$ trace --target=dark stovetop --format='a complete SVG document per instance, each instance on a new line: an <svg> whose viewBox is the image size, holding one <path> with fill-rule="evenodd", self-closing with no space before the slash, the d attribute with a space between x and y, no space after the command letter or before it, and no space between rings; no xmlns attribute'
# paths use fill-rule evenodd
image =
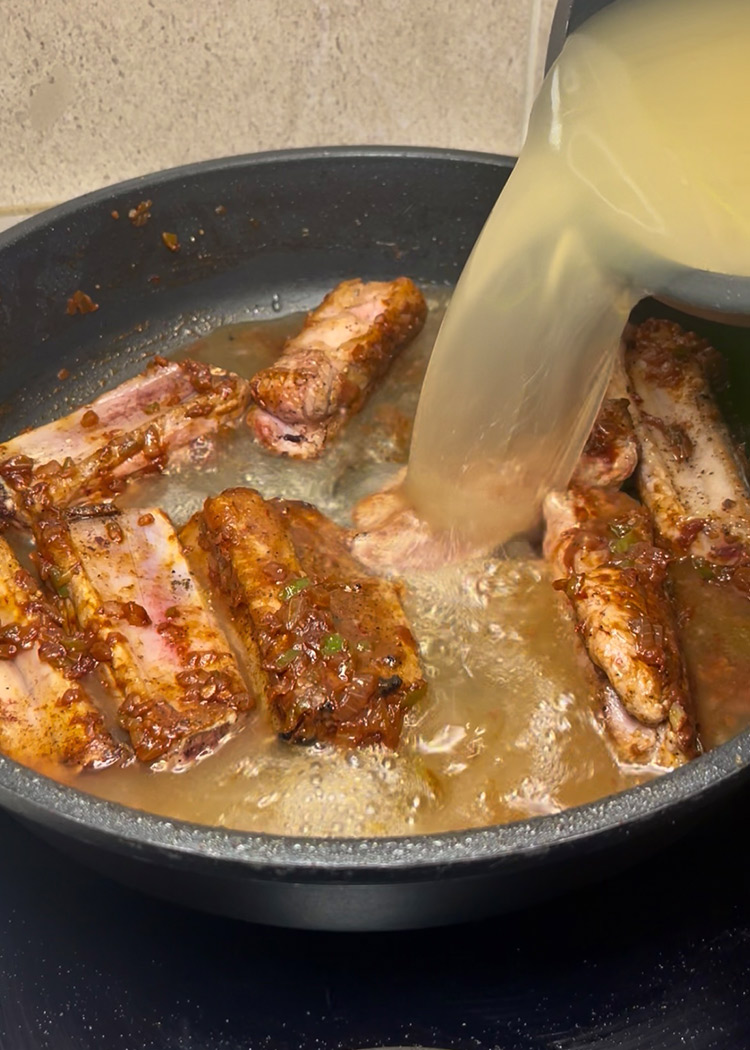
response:
<svg viewBox="0 0 750 1050"><path fill-rule="evenodd" d="M605 1047L626 1050L743 1050L750 1047L750 833L750 790L745 791L700 829L662 855L607 882L525 913L454 929L387 935L326 935L267 929L199 915L155 902L94 875L63 858L6 817L0 817L0 1050L266 1050L343 1050L397 1043L463 1050L594 1050Z"/></svg>

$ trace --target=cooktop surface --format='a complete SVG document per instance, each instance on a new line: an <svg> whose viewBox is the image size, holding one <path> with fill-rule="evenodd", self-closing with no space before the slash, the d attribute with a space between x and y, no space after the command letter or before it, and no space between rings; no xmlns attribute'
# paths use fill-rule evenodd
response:
<svg viewBox="0 0 750 1050"><path fill-rule="evenodd" d="M157 902L109 882L61 856L3 814L0 820L0 1050L359 1050L366 1047L420 1046L445 1050L658 1050L742 1050L750 1047L750 788L726 804L723 811L662 854L603 883L523 913L452 929L381 935L326 934L269 929L201 915Z"/></svg>

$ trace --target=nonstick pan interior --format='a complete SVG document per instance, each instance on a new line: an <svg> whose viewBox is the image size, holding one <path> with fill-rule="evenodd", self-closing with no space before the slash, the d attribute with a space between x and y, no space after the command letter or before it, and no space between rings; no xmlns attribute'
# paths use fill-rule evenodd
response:
<svg viewBox="0 0 750 1050"><path fill-rule="evenodd" d="M0 429L5 437L46 420L140 369L146 356L175 350L220 324L307 308L344 277L386 278L400 272L430 284L453 284L513 164L507 158L441 151L358 149L299 151L212 162L152 176L98 192L34 218L0 237ZM564 813L497 828L397 839L298 839L206 828L137 812L59 785L0 757L0 803L74 857L148 892L206 910L273 924L332 929L390 929L454 922L529 904L633 860L682 831L742 780L750 751L747 734L682 770L631 791ZM96 312L70 316L67 299L79 289L99 304ZM148 222L136 226L127 216L141 201L150 201ZM180 252L169 252L162 239L164 231L178 235ZM63 384L57 377L63 367L72 374Z"/></svg>

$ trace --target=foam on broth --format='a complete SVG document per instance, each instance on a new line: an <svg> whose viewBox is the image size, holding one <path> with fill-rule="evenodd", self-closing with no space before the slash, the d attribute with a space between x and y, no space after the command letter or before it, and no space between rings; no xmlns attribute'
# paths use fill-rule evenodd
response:
<svg viewBox="0 0 750 1050"><path fill-rule="evenodd" d="M485 825L550 812L620 790L644 777L618 769L598 726L592 709L590 670L577 651L575 634L551 588L547 569L529 547L519 547L509 559L484 560L406 578L405 608L422 649L429 696L410 712L399 752L344 752L331 748L300 748L277 740L259 709L246 728L216 754L183 774L156 773L139 766L66 777L68 782L98 795L158 814L242 829L305 835L369 835L429 832ZM127 505L161 505L180 526L211 493L242 483L258 488L263 495L307 499L344 525L354 502L392 476L406 459L410 426L431 347L448 298L446 290L428 292L430 315L424 333L400 357L364 409L318 462L302 463L272 456L256 446L244 426L221 438L214 453L200 466L185 466L132 484L124 498ZM191 355L250 376L278 355L284 336L300 327L301 316L222 328L187 351Z"/></svg>

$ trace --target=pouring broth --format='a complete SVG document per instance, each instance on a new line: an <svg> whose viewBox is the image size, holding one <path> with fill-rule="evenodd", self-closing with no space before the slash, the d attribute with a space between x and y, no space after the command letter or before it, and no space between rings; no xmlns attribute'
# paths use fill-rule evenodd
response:
<svg viewBox="0 0 750 1050"><path fill-rule="evenodd" d="M607 7L571 36L546 79L534 107L522 154L468 261L439 334L419 402L405 491L417 510L437 528L468 536L488 548L536 526L544 494L567 485L605 390L623 326L635 302L667 285L685 267L742 275L750 274L750 93L747 89L747 49L750 38L750 6L743 0L625 0Z"/></svg>

